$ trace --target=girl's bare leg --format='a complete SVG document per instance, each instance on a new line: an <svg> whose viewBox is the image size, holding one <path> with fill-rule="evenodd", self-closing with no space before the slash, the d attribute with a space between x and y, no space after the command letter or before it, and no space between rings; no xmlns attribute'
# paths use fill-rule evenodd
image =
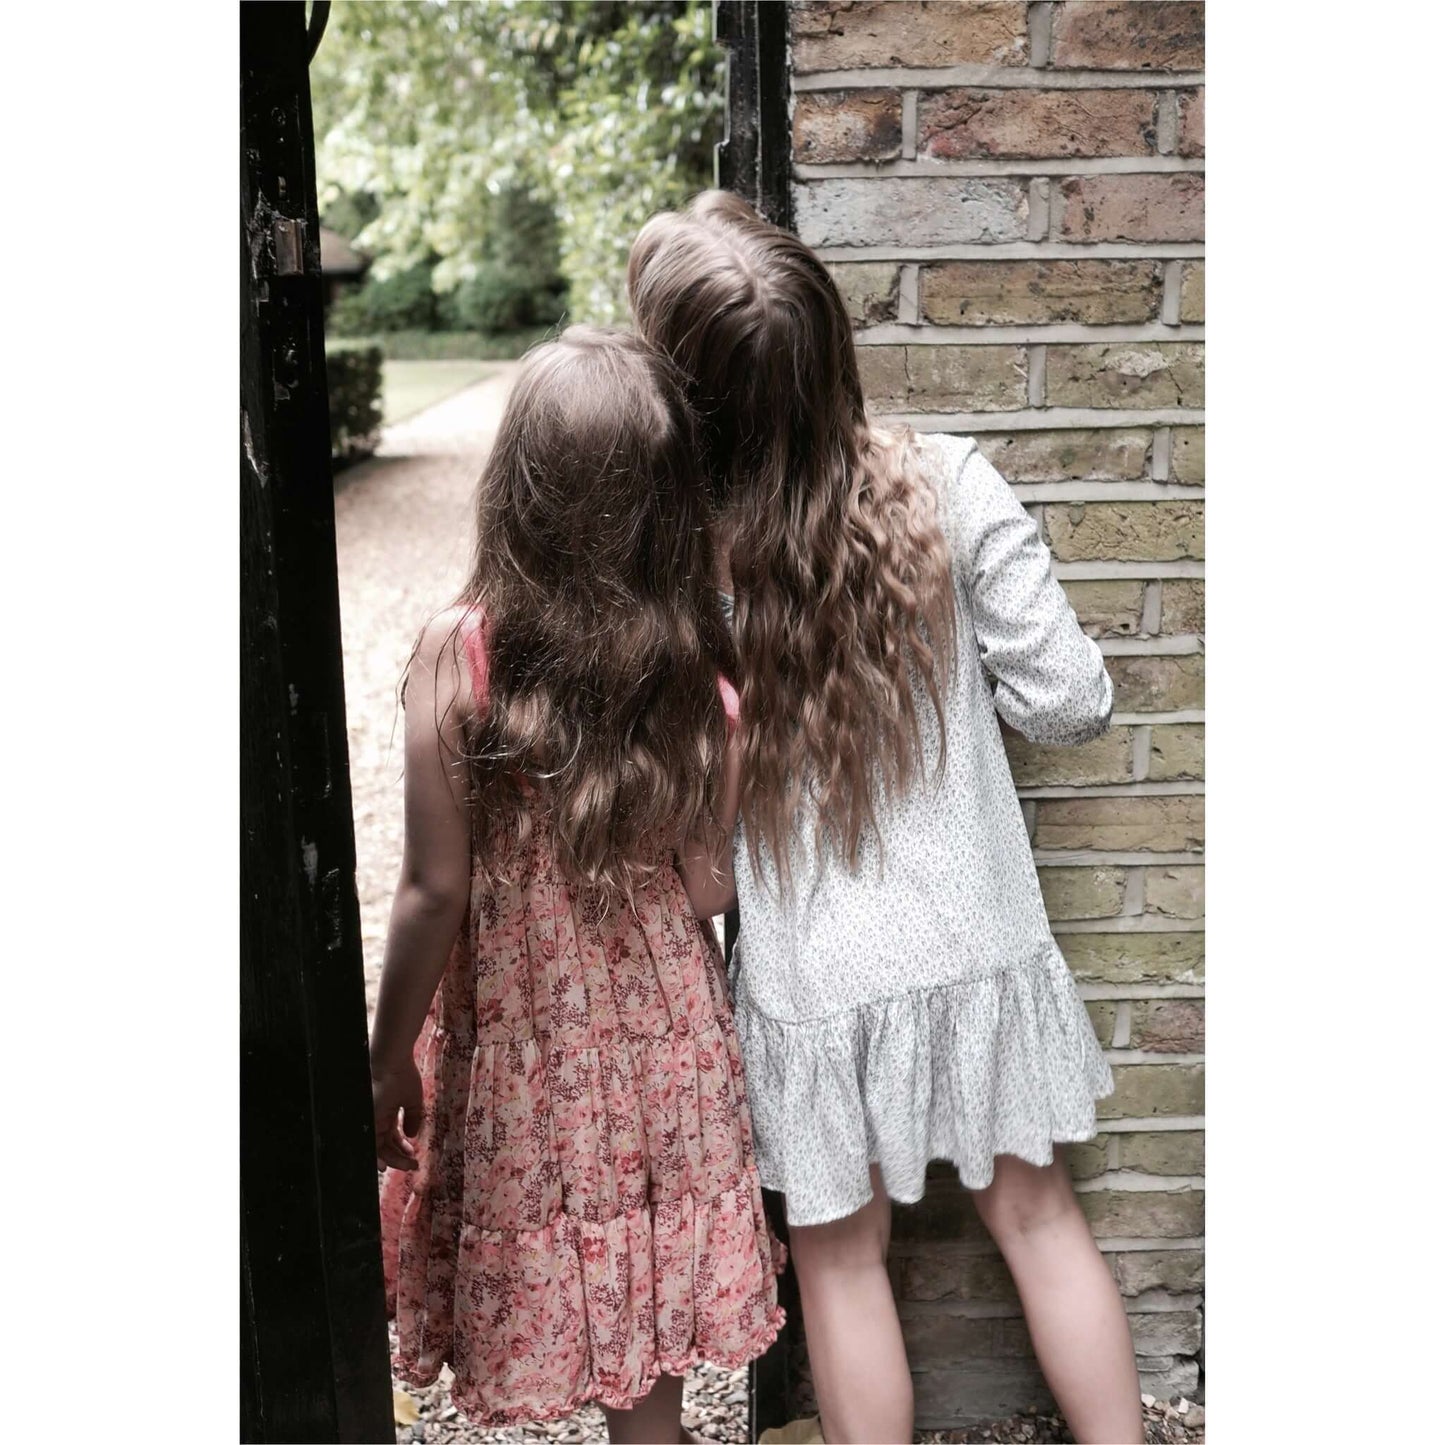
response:
<svg viewBox="0 0 1445 1445"><path fill-rule="evenodd" d="M649 1394L630 1409L624 1410L604 1408L609 1438L613 1445L679 1445L684 1438L681 1423L684 1378L673 1375L661 1375Z"/></svg>
<svg viewBox="0 0 1445 1445"><path fill-rule="evenodd" d="M886 1264L890 1222L890 1205L876 1166L872 1169L873 1199L864 1208L840 1221L790 1229L790 1247L799 1285L808 1352L826 1440L832 1445L866 1442L876 1445L908 1445L913 1435L913 1388Z"/></svg>
<svg viewBox="0 0 1445 1445"><path fill-rule="evenodd" d="M1120 1294L1078 1204L1066 1164L1060 1157L1044 1169L1010 1156L998 1156L992 1185L973 1194L979 1213L1009 1265L1021 1299L1034 1348L1047 1382L1080 1445L1136 1445L1144 1439L1138 1376L1132 1342Z"/></svg>

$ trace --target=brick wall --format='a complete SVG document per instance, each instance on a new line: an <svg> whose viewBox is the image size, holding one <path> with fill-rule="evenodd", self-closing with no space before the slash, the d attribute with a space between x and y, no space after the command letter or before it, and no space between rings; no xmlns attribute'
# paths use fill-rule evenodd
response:
<svg viewBox="0 0 1445 1445"><path fill-rule="evenodd" d="M1051 918L1116 1073L1098 1141L1070 1150L1081 1199L1127 1300L1145 1389L1159 1395L1198 1391L1202 1322L1203 1146L1203 486L1204 157L1203 4L1065 0L1061 3L795 3L790 28L794 228L828 260L854 314L864 381L876 409L921 429L974 434L1036 518L1084 627L1100 641L1117 689L1114 729L1082 749L1010 747ZM941 1425L1047 1402L1007 1273L949 1167L940 1167L921 1205L897 1211L892 1265L915 1372L919 1425Z"/></svg>

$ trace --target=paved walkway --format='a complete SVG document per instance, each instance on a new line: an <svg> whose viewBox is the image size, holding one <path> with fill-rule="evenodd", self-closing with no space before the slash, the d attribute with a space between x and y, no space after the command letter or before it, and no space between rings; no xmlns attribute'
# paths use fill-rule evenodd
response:
<svg viewBox="0 0 1445 1445"><path fill-rule="evenodd" d="M401 812L402 721L396 689L417 633L431 611L449 602L465 579L472 526L471 497L517 367L508 362L498 374L387 430L378 455L339 474L335 499L349 750L358 857L357 871L369 1007L374 1001L387 921L401 858Z"/></svg>

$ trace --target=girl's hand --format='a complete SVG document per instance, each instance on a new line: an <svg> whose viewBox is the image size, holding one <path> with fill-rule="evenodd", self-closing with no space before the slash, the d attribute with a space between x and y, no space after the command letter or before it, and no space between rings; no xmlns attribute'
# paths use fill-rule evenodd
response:
<svg viewBox="0 0 1445 1445"><path fill-rule="evenodd" d="M377 1158L381 1165L412 1172L419 1167L413 1142L420 1129L423 1115L423 1088L420 1074L413 1059L407 1058L402 1065L382 1075L374 1074L372 1082Z"/></svg>

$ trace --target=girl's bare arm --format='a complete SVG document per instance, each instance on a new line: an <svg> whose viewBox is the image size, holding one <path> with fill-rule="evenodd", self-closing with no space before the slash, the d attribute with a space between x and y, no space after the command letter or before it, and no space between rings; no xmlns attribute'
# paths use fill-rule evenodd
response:
<svg viewBox="0 0 1445 1445"><path fill-rule="evenodd" d="M405 700L404 845L401 872L391 912L370 1051L379 1160L396 1168L415 1169L415 1153L407 1140L421 1128L421 1085L412 1052L466 913L470 889L471 857L467 769L462 757L463 725L471 706L470 679L457 645L456 614L445 614L428 625L410 670Z"/></svg>

